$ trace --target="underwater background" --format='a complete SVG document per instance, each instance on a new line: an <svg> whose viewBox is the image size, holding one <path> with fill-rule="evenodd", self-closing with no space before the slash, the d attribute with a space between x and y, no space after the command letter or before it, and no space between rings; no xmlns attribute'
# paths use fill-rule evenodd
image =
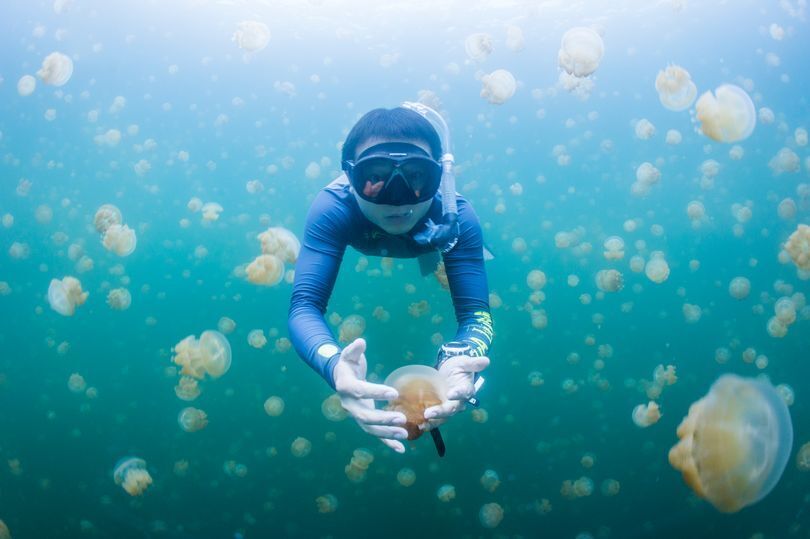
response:
<svg viewBox="0 0 810 539"><path fill-rule="evenodd" d="M807 1L670 1L204 1L5 0L0 9L0 214L13 216L0 227L0 515L13 537L546 537L579 538L696 537L769 538L810 537L810 474L797 466L796 453L810 438L807 379L810 374L810 311L800 308L785 337L772 337L766 328L777 298L810 293L808 274L779 256L786 240L810 215L810 151L797 129L810 129ZM459 192L474 204L495 259L487 262L495 334L478 410L461 413L442 427L448 455L440 460L426 435L399 456L360 430L351 418L331 422L321 410L333 391L288 347L286 319L292 285L258 286L246 281L243 268L262 252L256 236L271 226L282 226L301 238L309 205L318 191L340 172L340 144L357 118L369 110L419 99L441 110L451 129ZM785 473L767 498L735 514L723 514L693 494L666 459L680 421L723 372L752 377L763 374L792 396L793 445ZM399 365L434 362L438 343L452 339L456 327L449 295L433 276L421 277L415 260L366 259L348 248L327 313L332 320L362 315L371 377L379 382ZM661 106L655 76L671 63L687 68L700 94L727 83L745 88L759 113L755 131L735 148L700 134L693 107L676 113ZM172 348L186 336L228 327L232 366L221 378L201 381L202 394L191 403L177 399ZM579 25L594 28L604 40L604 55L585 92L567 92L559 83L558 49L564 32ZM136 251L123 258L105 249L92 220L102 204L114 204L137 235ZM678 379L656 398L663 416L647 429L634 425L632 411L644 403L657 365L675 365ZM60 87L38 80L33 94L22 96L16 81L35 72L54 50L73 59L73 75ZM48 283L72 274L90 297L68 318L48 307ZM113 479L115 464L128 455L142 458L154 482L139 496L130 496ZM497 104L481 97L483 74L507 69L518 82L513 96ZM252 51L232 39L242 21L261 21L271 33L265 47ZM671 272L661 284L630 268L632 255L647 258L661 250ZM209 424L195 433L179 428L178 413L189 404L205 411ZM632 191L638 166L653 163L661 177L642 197ZM354 451L363 447L374 456L360 480L346 475ZM622 289L600 292L594 276L610 267L623 273ZM186 207L193 197L222 206L218 220L206 220ZM492 50L475 60L464 45L476 32L488 35ZM131 292L131 307L114 311L104 298L119 286ZM602 243L614 234L624 241L624 258L607 261ZM738 275L750 280L750 294L740 301L729 294L729 282ZM526 274L542 269L548 283L533 297ZM284 399L282 415L269 416L263 405L271 395ZM247 343L250 330L262 329L269 342L260 350ZM690 219L686 206L696 200L706 209L702 219ZM786 167L775 158L784 147L796 156ZM641 118L654 125L654 134L636 135ZM83 378L88 390L68 387L74 372ZM794 200L794 215L777 210L785 198ZM680 132L680 144L667 143L667 130ZM564 486L583 478L577 496ZM255 179L264 189L245 189Z"/></svg>

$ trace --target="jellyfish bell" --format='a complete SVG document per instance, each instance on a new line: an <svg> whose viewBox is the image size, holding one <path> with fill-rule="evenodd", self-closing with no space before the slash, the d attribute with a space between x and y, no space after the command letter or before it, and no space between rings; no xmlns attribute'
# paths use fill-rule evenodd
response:
<svg viewBox="0 0 810 539"><path fill-rule="evenodd" d="M568 73L576 77L587 77L596 71L604 54L604 44L600 35L592 29L587 27L575 27L570 29L563 35L558 56L558 65Z"/></svg>
<svg viewBox="0 0 810 539"><path fill-rule="evenodd" d="M53 52L47 55L43 61L41 68L37 74L44 83L55 86L62 86L68 82L72 75L73 71L73 62L69 57L59 52Z"/></svg>
<svg viewBox="0 0 810 539"><path fill-rule="evenodd" d="M485 60L491 53L493 49L493 43L492 38L489 34L483 33L473 33L466 38L464 45L467 56L471 59L479 62Z"/></svg>
<svg viewBox="0 0 810 539"><path fill-rule="evenodd" d="M121 485L127 493L133 496L140 496L152 482L152 478L146 469L146 464L144 460L136 457L124 457L116 463L113 474L116 485Z"/></svg>
<svg viewBox="0 0 810 539"><path fill-rule="evenodd" d="M708 394L690 406L689 412L676 430L680 441L669 451L669 463L681 472L686 483L699 496L707 500L721 512L733 513L762 499L773 489L781 476L789 459L793 438L793 431L789 411L784 401L769 382L727 374L720 377L712 386Z"/></svg>
<svg viewBox="0 0 810 539"><path fill-rule="evenodd" d="M52 279L50 283L47 296L50 307L62 316L73 316L76 307L84 304L89 294L88 292L83 292L79 280L71 276L67 276L61 280L56 279Z"/></svg>
<svg viewBox="0 0 810 539"><path fill-rule="evenodd" d="M210 330L206 330L201 335L199 341L199 345L203 360L203 364L206 371L212 378L218 378L225 374L229 369L231 365L231 347L226 337L218 331Z"/></svg>
<svg viewBox="0 0 810 539"><path fill-rule="evenodd" d="M655 82L655 87L659 95L660 101L665 108L672 111L681 111L689 108L697 95L697 89L688 72L680 66L676 65L669 65L666 69L659 72Z"/></svg>
<svg viewBox="0 0 810 539"><path fill-rule="evenodd" d="M102 242L105 248L119 256L124 257L129 256L135 250L137 243L137 239L135 231L126 225L118 224L112 224L105 232L103 236Z"/></svg>
<svg viewBox="0 0 810 539"><path fill-rule="evenodd" d="M258 52L265 48L269 43L271 36L271 32L267 25L259 21L243 21L237 24L237 28L232 36L232 41L236 43L239 48L249 52Z"/></svg>
<svg viewBox="0 0 810 539"><path fill-rule="evenodd" d="M697 119L701 122L701 131L710 138L719 142L736 142L746 139L754 131L757 115L752 100L744 90L736 85L725 84L718 87L714 93L708 91L701 95L695 105Z"/></svg>
<svg viewBox="0 0 810 539"><path fill-rule="evenodd" d="M512 73L504 69L497 69L491 73L481 76L482 88L480 92L480 96L492 104L502 104L509 100L515 93L517 85L516 79Z"/></svg>
<svg viewBox="0 0 810 539"><path fill-rule="evenodd" d="M427 408L444 403L447 399L447 382L444 376L436 369L423 365L408 365L395 370L385 379L384 384L395 388L399 392L399 397L389 402L386 409L402 412L406 417L406 423L404 427L408 433L407 440L414 440L418 438L427 430L431 428L429 421L424 417L424 413Z"/></svg>
<svg viewBox="0 0 810 539"><path fill-rule="evenodd" d="M113 225L120 225L122 222L122 215L120 210L115 206L111 204L104 204L97 209L94 218L94 224L96 231L102 234L106 233L109 228Z"/></svg>
<svg viewBox="0 0 810 539"><path fill-rule="evenodd" d="M261 243L262 253L268 255L276 255L286 263L296 263L300 251L301 245L297 237L288 229L281 227L272 227L257 236Z"/></svg>

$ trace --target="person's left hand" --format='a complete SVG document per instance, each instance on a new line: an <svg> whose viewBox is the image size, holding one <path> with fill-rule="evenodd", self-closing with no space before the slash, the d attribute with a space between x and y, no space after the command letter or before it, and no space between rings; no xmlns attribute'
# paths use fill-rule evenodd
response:
<svg viewBox="0 0 810 539"><path fill-rule="evenodd" d="M424 413L424 417L430 421L432 427L438 426L445 422L449 417L465 409L465 402L475 394L474 379L474 374L482 371L489 365L490 361L486 356L476 357L460 355L448 358L438 369L447 381L447 400L441 404L427 408Z"/></svg>

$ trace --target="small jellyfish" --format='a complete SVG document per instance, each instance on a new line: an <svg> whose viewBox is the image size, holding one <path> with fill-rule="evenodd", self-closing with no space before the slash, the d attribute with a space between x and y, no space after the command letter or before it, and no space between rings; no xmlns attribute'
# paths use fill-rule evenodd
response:
<svg viewBox="0 0 810 539"><path fill-rule="evenodd" d="M294 264L297 260L300 251L301 245L298 239L292 232L285 228L281 227L272 227L257 236L261 243L262 254L269 255L275 255L280 258L283 262Z"/></svg>
<svg viewBox="0 0 810 539"><path fill-rule="evenodd" d="M104 204L96 210L96 214L93 218L93 226L95 226L97 232L104 234L113 225L120 225L123 219L121 215L121 210L111 204Z"/></svg>
<svg viewBox="0 0 810 539"><path fill-rule="evenodd" d="M406 418L406 422L403 427L408 433L408 440L414 440L420 437L424 431L430 429L430 424L424 416L424 411L428 408L446 402L447 383L443 375L433 368L422 365L410 365L396 369L384 381L385 385L393 387L399 392L399 396L387 405L386 409L402 412Z"/></svg>
<svg viewBox="0 0 810 539"><path fill-rule="evenodd" d="M643 118L636 123L634 129L636 137L641 140L649 140L654 136L655 132L655 127L650 121L645 118Z"/></svg>
<svg viewBox="0 0 810 539"><path fill-rule="evenodd" d="M342 406L340 398L337 394L332 394L323 401L321 407L322 413L327 420L335 422L342 421L348 417L348 413Z"/></svg>
<svg viewBox="0 0 810 539"><path fill-rule="evenodd" d="M799 224L797 228L789 237L784 247L791 259L798 268L805 271L810 270L810 226L803 224Z"/></svg>
<svg viewBox="0 0 810 539"><path fill-rule="evenodd" d="M399 470L397 474L397 481L401 486L406 487L410 487L415 483L416 479L416 475L414 471L410 468L405 467Z"/></svg>
<svg viewBox="0 0 810 539"><path fill-rule="evenodd" d="M648 278L655 283L660 284L668 279L670 271L669 266L665 259L663 253L656 251L652 253L650 260L648 260L645 266L645 273Z"/></svg>
<svg viewBox="0 0 810 539"><path fill-rule="evenodd" d="M68 388L71 392L76 393L83 393L87 386L85 379L78 373L74 373L70 375L68 382Z"/></svg>
<svg viewBox="0 0 810 539"><path fill-rule="evenodd" d="M250 21L242 21L237 24L237 28L232 36L232 41L236 43L239 48L249 52L258 52L265 48L268 44L271 37L271 33L267 25L261 22L252 20Z"/></svg>
<svg viewBox="0 0 810 539"><path fill-rule="evenodd" d="M231 365L231 347L226 337L217 331L207 330L201 334L199 341L199 346L203 359L203 364L206 371L212 378L218 378L225 374L229 369Z"/></svg>
<svg viewBox="0 0 810 539"><path fill-rule="evenodd" d="M29 96L35 91L36 85L36 80L33 76L29 75L23 75L18 81L17 86L17 90L19 95L23 97Z"/></svg>
<svg viewBox="0 0 810 539"><path fill-rule="evenodd" d="M10 531L7 525L1 520L0 521L0 539L11 539L11 536Z"/></svg>
<svg viewBox="0 0 810 539"><path fill-rule="evenodd" d="M303 458L309 455L311 451L312 447L311 442L307 439L302 437L298 437L291 443L291 452L295 457L299 458Z"/></svg>
<svg viewBox="0 0 810 539"><path fill-rule="evenodd" d="M437 490L436 495L439 500L446 503L456 498L456 491L454 486L449 484L441 485Z"/></svg>
<svg viewBox="0 0 810 539"><path fill-rule="evenodd" d="M335 511L338 507L338 500L334 495L330 494L325 494L316 498L316 505L319 513L331 513Z"/></svg>
<svg viewBox="0 0 810 539"><path fill-rule="evenodd" d="M280 397L276 396L270 396L264 403L264 409L267 414L272 417L278 417L283 413L285 406L284 400Z"/></svg>
<svg viewBox="0 0 810 539"><path fill-rule="evenodd" d="M736 142L746 139L754 130L756 123L756 111L750 97L743 89L735 85L725 84L718 87L713 94L709 91L701 95L695 105L697 119L701 122L701 131L710 138L719 142Z"/></svg>
<svg viewBox="0 0 810 539"><path fill-rule="evenodd" d="M633 421L639 428L646 428L656 423L661 417L660 409L657 403L651 401L647 404L639 404L633 409L632 416Z"/></svg>
<svg viewBox="0 0 810 539"><path fill-rule="evenodd" d="M109 251L113 252L117 255L123 257L129 256L136 249L137 240L135 231L126 225L116 224L111 224L103 235L102 242L105 248Z"/></svg>
<svg viewBox="0 0 810 539"><path fill-rule="evenodd" d="M482 88L480 92L480 96L492 104L502 104L507 101L514 95L517 85L516 80L512 73L504 69L497 69L491 73L481 76Z"/></svg>
<svg viewBox="0 0 810 539"><path fill-rule="evenodd" d="M48 301L51 308L58 313L64 316L73 316L76 307L84 304L90 293L82 291L81 284L79 280L71 276L67 276L61 280L53 279L51 280L48 291Z"/></svg>
<svg viewBox="0 0 810 539"><path fill-rule="evenodd" d="M107 303L111 309L121 311L126 310L130 307L132 298L130 292L125 288L111 289L107 296Z"/></svg>
<svg viewBox="0 0 810 539"><path fill-rule="evenodd" d="M339 341L342 343L349 343L362 336L366 328L366 323L364 318L359 315L353 314L348 316L341 322L338 330L339 336Z"/></svg>
<svg viewBox="0 0 810 539"><path fill-rule="evenodd" d="M669 452L669 463L682 473L685 482L699 496L708 500L719 511L733 513L762 499L774 488L782 474L788 461L793 439L793 431L788 408L770 383L763 380L742 378L735 375L727 374L720 377L712 386L708 394L690 406L689 412L676 430L680 440Z"/></svg>
<svg viewBox="0 0 810 539"><path fill-rule="evenodd" d="M480 483L485 490L491 493L496 491L501 482L499 477L496 471L489 469L484 471L484 473L480 479Z"/></svg>
<svg viewBox="0 0 810 539"><path fill-rule="evenodd" d="M207 426L208 422L207 415L203 410L192 407L186 407L179 412L178 417L178 423L183 430L187 432L195 432L201 430Z"/></svg>
<svg viewBox="0 0 810 539"><path fill-rule="evenodd" d="M799 470L805 472L810 471L810 442L807 442L800 447L797 453L796 458L796 464Z"/></svg>
<svg viewBox="0 0 810 539"><path fill-rule="evenodd" d="M217 329L222 333L226 335L230 334L235 330L236 326L236 322L232 319L226 316L222 316L218 321L217 325Z"/></svg>
<svg viewBox="0 0 810 539"><path fill-rule="evenodd" d="M464 45L466 54L472 60L480 62L486 59L491 53L493 49L493 43L492 38L489 34L483 33L474 33L466 37Z"/></svg>
<svg viewBox="0 0 810 539"><path fill-rule="evenodd" d="M624 250L625 246L624 240L618 236L610 236L603 243L604 250L603 255L606 260L621 260L625 254Z"/></svg>
<svg viewBox="0 0 810 539"><path fill-rule="evenodd" d="M136 457L125 457L116 464L113 472L115 484L120 486L131 496L140 496L152 482L152 478L146 468L146 464L144 460Z"/></svg>
<svg viewBox="0 0 810 539"><path fill-rule="evenodd" d="M592 29L587 27L577 27L569 29L563 36L558 56L559 67L569 74L579 78L586 77L595 72L599 65L604 54L604 44L600 35Z"/></svg>
<svg viewBox="0 0 810 539"><path fill-rule="evenodd" d="M175 392L178 398L185 401L193 401L199 396L201 391L197 380L189 376L181 376L177 386L175 388Z"/></svg>
<svg viewBox="0 0 810 539"><path fill-rule="evenodd" d="M275 255L269 254L264 254L259 256L250 263L245 270L248 281L254 284L265 286L273 286L279 284L283 278L284 274L284 264L281 258Z"/></svg>
<svg viewBox="0 0 810 539"><path fill-rule="evenodd" d="M672 111L680 111L688 109L696 98L697 92L696 85L692 82L690 74L683 67L676 65L669 65L666 69L659 72L655 82L655 87L659 95L660 101L665 108Z"/></svg>
<svg viewBox="0 0 810 539"><path fill-rule="evenodd" d="M498 526L502 520L504 515L504 509L497 503L493 502L485 504L480 508L479 515L479 521L485 528L492 529Z"/></svg>
<svg viewBox="0 0 810 539"><path fill-rule="evenodd" d="M604 269L597 272L595 279L597 287L602 291L607 292L615 292L621 290L624 286L622 273L617 270L611 269L604 270Z"/></svg>
<svg viewBox="0 0 810 539"><path fill-rule="evenodd" d="M224 211L222 206L215 202L208 202L201 206L200 210L202 214L202 218L204 222L211 222L216 221L220 218L220 213Z"/></svg>
<svg viewBox="0 0 810 539"><path fill-rule="evenodd" d="M267 344L267 340L262 329L254 329L249 332L247 337L248 343L251 347L258 349L262 348Z"/></svg>
<svg viewBox="0 0 810 539"><path fill-rule="evenodd" d="M44 58L41 68L36 74L46 84L57 86L62 86L68 82L72 75L73 71L73 61L67 56L58 52L53 52Z"/></svg>
<svg viewBox="0 0 810 539"><path fill-rule="evenodd" d="M538 269L533 269L527 274L526 281L527 285L533 290L541 290L545 286L547 282L547 278L544 272Z"/></svg>

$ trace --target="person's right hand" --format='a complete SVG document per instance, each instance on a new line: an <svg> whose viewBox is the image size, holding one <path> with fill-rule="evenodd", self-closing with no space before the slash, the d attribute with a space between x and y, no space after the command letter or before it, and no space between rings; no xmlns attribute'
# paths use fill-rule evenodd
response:
<svg viewBox="0 0 810 539"><path fill-rule="evenodd" d="M399 453L404 453L405 447L399 440L407 439L407 432L402 426L407 422L404 413L375 409L374 400L392 400L398 398L398 392L393 387L366 382L367 364L365 355L366 341L359 337L343 350L333 370L333 378L336 390L343 407L357 422L364 431L379 438L386 445Z"/></svg>

